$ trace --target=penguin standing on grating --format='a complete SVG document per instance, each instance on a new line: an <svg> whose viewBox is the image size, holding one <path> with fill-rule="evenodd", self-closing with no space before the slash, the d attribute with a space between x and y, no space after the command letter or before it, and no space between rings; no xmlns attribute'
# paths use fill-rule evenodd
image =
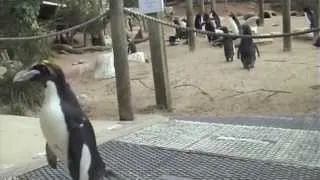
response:
<svg viewBox="0 0 320 180"><path fill-rule="evenodd" d="M120 179L110 170L106 170L105 165L97 149L96 140L94 130L88 118L82 110L78 101L75 95L66 81L64 74L60 67L54 64L45 62L36 64L25 70L18 72L13 79L14 82L31 81L40 82L45 88L44 92L45 96L41 109L40 116L40 126L43 134L46 140L46 149L47 159L49 166L55 169L57 168L57 158L62 162L65 171L70 175L73 180L101 180L105 178Z"/></svg>
<svg viewBox="0 0 320 180"><path fill-rule="evenodd" d="M232 62L233 60L234 55L235 51L235 46L233 42L233 40L236 38L230 37L223 37L222 42L223 42L224 50L225 57L227 62ZM222 29L220 30L222 30L224 34L229 34L228 28L224 26L220 28Z"/></svg>
<svg viewBox="0 0 320 180"><path fill-rule="evenodd" d="M254 66L256 59L256 51L258 55L260 58L260 53L258 48L256 44L254 43L252 38L248 37L243 37L242 39L241 37L240 46L239 44L237 55L238 59L241 59L241 61L243 65L244 68L249 70L250 72L250 68L254 68ZM243 36L244 35L252 35L252 32L250 26L246 24L245 23L242 27Z"/></svg>

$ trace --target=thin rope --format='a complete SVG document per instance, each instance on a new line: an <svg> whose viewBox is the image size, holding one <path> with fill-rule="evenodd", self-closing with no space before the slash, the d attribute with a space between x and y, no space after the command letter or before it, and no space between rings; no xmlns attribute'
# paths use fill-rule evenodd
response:
<svg viewBox="0 0 320 180"><path fill-rule="evenodd" d="M315 28L297 32L268 35L240 35L230 34L218 33L207 31L200 30L193 28L187 27L183 27L164 21L160 19L154 18L150 16L145 15L139 12L130 10L129 8L124 8L124 12L128 14L134 15L146 20L158 23L162 25L167 26L172 28L176 28L183 29L190 32L195 32L201 34L205 34L218 36L223 37L230 37L237 38L250 37L254 39L280 38L285 37L293 36L297 36L310 33L319 32L320 28ZM108 10L100 15L82 23L66 29L60 31L56 31L49 33L41 35L34 36L14 37L0 37L0 41L16 41L31 40L35 40L47 38L55 36L73 31L79 29L100 19L108 15L109 13L109 8Z"/></svg>
<svg viewBox="0 0 320 180"><path fill-rule="evenodd" d="M140 12L129 10L131 9L125 8L124 9L124 10L126 13L134 15L139 16L144 19L158 23L169 27L182 29L186 30L190 32L195 32L201 34L206 34L219 36L224 37L232 37L236 38L250 37L254 39L258 39L275 38L279 38L291 36L296 36L320 31L320 28L309 29L307 30L296 32L279 34L271 35L240 35L230 34L218 33L207 31L200 30L193 28L187 27L183 27L176 25L172 23L169 23L165 21L142 14Z"/></svg>
<svg viewBox="0 0 320 180"><path fill-rule="evenodd" d="M88 25L102 18L108 14L109 12L109 10L107 10L107 11L101 14L100 15L93 18L82 23L71 27L60 31L56 31L54 32L48 33L41 35L32 36L16 37L0 37L0 41L17 41L30 40L34 40L43 39L55 36L66 33L79 29Z"/></svg>

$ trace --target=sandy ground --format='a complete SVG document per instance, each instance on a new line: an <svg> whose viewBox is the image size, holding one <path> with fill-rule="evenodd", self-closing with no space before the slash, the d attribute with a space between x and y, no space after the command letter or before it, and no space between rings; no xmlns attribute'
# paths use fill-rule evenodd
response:
<svg viewBox="0 0 320 180"><path fill-rule="evenodd" d="M167 50L170 83L172 96L173 108L171 115L214 115L221 116L245 114L287 114L319 112L319 90L315 85L319 84L319 74L317 70L320 59L316 56L318 50L311 45L312 41L293 40L293 50L289 53L282 52L282 39L275 39L272 44L259 46L261 57L257 60L255 69L250 72L243 69L240 60L235 59L233 63L225 63L223 49L218 47L211 47L207 42L205 37L197 37L197 48L195 52L189 52L187 45L167 46ZM115 79L103 80L93 80L92 76L88 75L70 83L77 94L86 96L86 110L93 119L109 119L118 115L115 83ZM130 62L130 70L133 106L135 113L161 113L154 108L155 102L151 64L138 63ZM281 32L281 15L266 20L264 28L260 29L260 32ZM61 63L64 58L63 64L69 64L78 59L89 61L95 59L95 54L88 54L84 55L65 55L56 62ZM300 28L305 26L304 17L292 17L292 28ZM138 44L138 50L146 53L150 58L149 42ZM174 33L174 29L165 29L166 37ZM278 23L280 26L271 26Z"/></svg>

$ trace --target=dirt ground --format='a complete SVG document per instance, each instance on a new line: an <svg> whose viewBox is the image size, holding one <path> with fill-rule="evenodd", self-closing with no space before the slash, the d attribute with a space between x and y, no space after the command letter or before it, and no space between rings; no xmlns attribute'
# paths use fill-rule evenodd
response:
<svg viewBox="0 0 320 180"><path fill-rule="evenodd" d="M205 37L198 37L196 51L190 53L187 45L167 46L168 65L173 107L173 112L169 115L205 115L224 116L246 114L257 114L261 115L280 114L310 113L319 111L319 90L318 86L320 78L317 68L320 68L320 52L311 45L312 41L299 40L293 39L293 51L289 53L282 52L282 39L275 39L272 44L259 46L261 57L257 60L255 69L249 72L243 69L240 60L236 59L231 63L225 62L223 48L209 46ZM90 74L71 80L71 86L78 95L86 96L86 110L92 119L116 119L118 114L115 83L115 79L101 80L94 80ZM151 64L130 62L130 73L132 93L132 100L135 113L163 113L154 108L155 102ZM70 64L79 59L86 61L94 60L96 53L81 55L65 55L57 57L57 63ZM258 32L281 32L281 16L277 16L266 20L265 27ZM292 17L292 28L300 28L305 26L304 17ZM139 51L143 51L150 58L149 43L145 42L137 45ZM175 30L165 30L167 36ZM278 23L280 26L271 26Z"/></svg>

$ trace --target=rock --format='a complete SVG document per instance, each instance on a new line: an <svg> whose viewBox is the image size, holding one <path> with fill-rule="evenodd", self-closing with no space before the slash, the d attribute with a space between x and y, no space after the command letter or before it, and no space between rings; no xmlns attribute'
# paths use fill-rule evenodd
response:
<svg viewBox="0 0 320 180"><path fill-rule="evenodd" d="M112 38L110 36L106 35L104 39L105 43L104 41L106 47L112 47Z"/></svg>
<svg viewBox="0 0 320 180"><path fill-rule="evenodd" d="M135 52L137 53L133 53L128 55L128 61L140 62L147 63L144 52Z"/></svg>
<svg viewBox="0 0 320 180"><path fill-rule="evenodd" d="M85 61L80 59L79 61L72 63L73 67L75 65L84 64L85 62Z"/></svg>
<svg viewBox="0 0 320 180"><path fill-rule="evenodd" d="M309 40L313 40L314 38L314 34L312 33L307 33L309 34L304 34L292 37L295 39L300 39ZM291 32L299 32L304 31L310 29L308 28L296 28Z"/></svg>
<svg viewBox="0 0 320 180"><path fill-rule="evenodd" d="M89 115L91 112L90 101L91 101L90 97L86 94L81 94L78 96L77 97L79 100L79 102L84 112Z"/></svg>
<svg viewBox="0 0 320 180"><path fill-rule="evenodd" d="M59 50L58 53L61 54L69 54L67 51L63 50Z"/></svg>
<svg viewBox="0 0 320 180"><path fill-rule="evenodd" d="M81 105L85 105L88 104L88 103L90 100L88 95L86 94L81 94L78 96L79 102L80 100Z"/></svg>
<svg viewBox="0 0 320 180"><path fill-rule="evenodd" d="M0 60L0 77L1 77L0 79L12 76L23 67L23 64L21 62L17 61L6 60L2 60L1 62Z"/></svg>
<svg viewBox="0 0 320 180"><path fill-rule="evenodd" d="M167 6L169 7L165 7L164 11L167 16L173 15L174 14L174 10L172 6Z"/></svg>
<svg viewBox="0 0 320 180"><path fill-rule="evenodd" d="M0 66L0 77L2 77L6 72L7 74L7 68L3 66Z"/></svg>
<svg viewBox="0 0 320 180"><path fill-rule="evenodd" d="M114 57L113 52L109 52L107 53L103 53L97 56L96 64L95 68L94 77L96 79L102 79L111 78L115 76L114 59Z"/></svg>

